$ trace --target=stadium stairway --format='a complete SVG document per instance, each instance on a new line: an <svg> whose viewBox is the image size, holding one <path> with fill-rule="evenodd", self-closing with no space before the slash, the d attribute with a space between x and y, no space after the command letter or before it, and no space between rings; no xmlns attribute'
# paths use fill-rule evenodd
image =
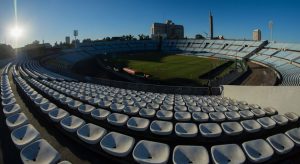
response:
<svg viewBox="0 0 300 164"><path fill-rule="evenodd" d="M217 96L205 96L153 93L92 84L65 80L63 77L49 72L33 62L28 61L20 63L16 66L12 64L4 68L1 78L1 94L3 113L0 119L4 122L4 114L12 123L19 122L16 126L7 126L16 130L11 132L13 141L27 142L23 147L10 145L9 148L14 147L18 151L19 147L21 161L25 163L57 162L67 160L73 163L113 162L122 163L227 163L250 163L265 162L269 163L282 162L295 162L298 158L300 141L299 116L294 113L279 113L276 109L269 107L262 107L242 101L233 100L229 98ZM22 132L22 129L33 131L34 135ZM46 149L52 153L46 155L42 152ZM5 134L10 134L8 128ZM31 138L25 141L23 138Z"/></svg>

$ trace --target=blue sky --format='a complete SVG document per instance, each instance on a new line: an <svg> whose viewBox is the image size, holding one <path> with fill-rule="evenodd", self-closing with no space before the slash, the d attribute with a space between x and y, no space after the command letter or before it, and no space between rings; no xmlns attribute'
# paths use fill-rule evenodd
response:
<svg viewBox="0 0 300 164"><path fill-rule="evenodd" d="M244 39L242 38L251 39L253 29L260 28L262 32L263 39L269 39L268 21L273 19L274 25L274 40L281 42L300 42L300 9L300 1L294 0L205 0L100 0L18 0L18 17L19 23L24 29L24 35L19 41L19 47L34 40L43 40L52 44L56 41L63 41L66 35L72 35L73 29L79 29L79 39L87 38L100 39L106 36L117 36L125 34L137 35L142 33L145 34L150 34L150 27L153 22L163 22L167 19L171 19L175 23L184 25L185 29L185 36L192 37L198 33L208 32L208 13L210 9L213 13L214 17L215 35L223 35L227 38ZM8 34L8 29L12 26L14 18L13 0L0 0L0 42L12 43L12 38Z"/></svg>

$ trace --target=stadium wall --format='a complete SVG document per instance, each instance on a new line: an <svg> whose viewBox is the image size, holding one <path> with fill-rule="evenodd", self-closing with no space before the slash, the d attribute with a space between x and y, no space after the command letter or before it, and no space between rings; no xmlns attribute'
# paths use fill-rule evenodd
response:
<svg viewBox="0 0 300 164"><path fill-rule="evenodd" d="M243 101L246 101L251 104L257 104L263 107L267 107L268 106L276 108L279 112L279 113L292 112L299 113L300 107L300 100L299 102L300 94L300 87L296 86L242 86L224 85L223 87L223 91L222 96L231 98Z"/></svg>

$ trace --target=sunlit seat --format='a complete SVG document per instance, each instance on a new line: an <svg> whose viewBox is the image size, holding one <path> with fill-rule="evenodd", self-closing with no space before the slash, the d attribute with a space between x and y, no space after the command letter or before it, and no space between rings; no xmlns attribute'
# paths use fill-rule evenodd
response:
<svg viewBox="0 0 300 164"><path fill-rule="evenodd" d="M193 112L192 115L193 120L199 122L205 122L209 120L209 115L207 113L201 112Z"/></svg>
<svg viewBox="0 0 300 164"><path fill-rule="evenodd" d="M103 120L107 119L107 118L110 114L111 112L107 110L103 109L96 109L92 111L91 112L91 116L96 119L99 120Z"/></svg>
<svg viewBox="0 0 300 164"><path fill-rule="evenodd" d="M60 121L60 124L63 128L64 129L69 132L74 132L78 130L76 129L78 129L85 124L85 121L82 119L73 115L72 115L70 116L69 116Z"/></svg>
<svg viewBox="0 0 300 164"><path fill-rule="evenodd" d="M300 128L293 128L295 129L288 130L285 134L292 140L293 140L294 143L298 146L300 146Z"/></svg>
<svg viewBox="0 0 300 164"><path fill-rule="evenodd" d="M245 120L240 122L243 127L247 132L252 133L257 132L261 130L261 125L255 120Z"/></svg>
<svg viewBox="0 0 300 164"><path fill-rule="evenodd" d="M205 147L201 146L185 145L179 145L175 147L173 151L173 158L172 156L173 162L175 164L180 164L187 163L185 164L191 163L195 163L208 164L209 162L209 157L208 152Z"/></svg>
<svg viewBox="0 0 300 164"><path fill-rule="evenodd" d="M171 134L173 130L173 126L172 122L164 121L155 120L151 122L150 128L151 132L158 135L167 135Z"/></svg>
<svg viewBox="0 0 300 164"><path fill-rule="evenodd" d="M142 117L151 118L155 116L156 111L153 109L146 108L142 108L139 112L139 115Z"/></svg>
<svg viewBox="0 0 300 164"><path fill-rule="evenodd" d="M174 116L177 121L190 121L191 119L191 113L189 112L175 112Z"/></svg>
<svg viewBox="0 0 300 164"><path fill-rule="evenodd" d="M131 117L127 122L127 127L132 130L139 131L146 131L148 129L150 122L148 119L137 117Z"/></svg>
<svg viewBox="0 0 300 164"><path fill-rule="evenodd" d="M298 121L299 117L296 113L290 112L284 114L287 119L291 122L295 122Z"/></svg>
<svg viewBox="0 0 300 164"><path fill-rule="evenodd" d="M69 113L66 111L62 109L58 108L57 108L55 109L54 109L48 113L49 116L51 120L55 122L59 122L66 117L69 116Z"/></svg>
<svg viewBox="0 0 300 164"><path fill-rule="evenodd" d="M283 115L275 115L270 117L279 125L286 125L288 123L288 119Z"/></svg>
<svg viewBox="0 0 300 164"><path fill-rule="evenodd" d="M272 136L271 136L266 139L268 142L278 154L285 154L289 152L293 149L294 145L294 143L289 137L284 134L280 133L281 134L276 134Z"/></svg>
<svg viewBox="0 0 300 164"><path fill-rule="evenodd" d="M85 114L89 114L95 109L97 109L93 106L88 104L82 104L78 107L78 111L81 113Z"/></svg>
<svg viewBox="0 0 300 164"><path fill-rule="evenodd" d="M193 137L197 136L198 132L198 128L196 124L192 123L176 123L175 128L175 132L177 136L182 137Z"/></svg>
<svg viewBox="0 0 300 164"><path fill-rule="evenodd" d="M210 112L209 115L211 120L218 122L220 122L225 120L225 115L221 112Z"/></svg>
<svg viewBox="0 0 300 164"><path fill-rule="evenodd" d="M275 121L268 117L263 117L256 120L261 124L263 128L267 129L271 129L271 128L275 127L276 123Z"/></svg>
<svg viewBox="0 0 300 164"><path fill-rule="evenodd" d="M128 116L128 115L116 113L114 113L110 114L107 118L107 121L111 124L116 126L120 126L125 125L129 117Z"/></svg>
<svg viewBox="0 0 300 164"><path fill-rule="evenodd" d="M81 127L77 130L77 135L80 139L89 144L95 144L99 142L106 133L106 129L103 128L99 126L89 123Z"/></svg>
<svg viewBox="0 0 300 164"><path fill-rule="evenodd" d="M255 139L257 140L253 140L245 142L242 145L244 150L246 154L252 163L253 162L257 163L260 162L264 162L271 158L274 153L273 149L272 148L265 140L261 139Z"/></svg>
<svg viewBox="0 0 300 164"><path fill-rule="evenodd" d="M221 135L222 131L221 127L216 123L201 123L199 126L200 134L201 132L202 136L207 137L217 137Z"/></svg>
<svg viewBox="0 0 300 164"><path fill-rule="evenodd" d="M246 159L245 155L241 148L236 144L226 144L224 145L220 145L212 146L211 149L211 153L213 162L217 164L230 163L244 163Z"/></svg>
<svg viewBox="0 0 300 164"><path fill-rule="evenodd" d="M241 125L237 122L224 122L220 124L222 125L221 126L224 132L229 135L237 135L242 133L243 131L243 129Z"/></svg>
<svg viewBox="0 0 300 164"><path fill-rule="evenodd" d="M28 119L24 113L18 113L13 115L12 115L6 118L6 124L10 130L15 129L22 126L26 124L28 124Z"/></svg>
<svg viewBox="0 0 300 164"><path fill-rule="evenodd" d="M47 114L53 110L57 108L58 107L54 104L50 102L49 102L42 104L40 107L40 108L42 112Z"/></svg>
<svg viewBox="0 0 300 164"><path fill-rule="evenodd" d="M140 109L138 107L132 106L125 106L124 110L123 108L124 113L131 115L134 115L138 113Z"/></svg>
<svg viewBox="0 0 300 164"><path fill-rule="evenodd" d="M3 113L4 113L6 117L8 117L15 114L20 112L21 110L20 106L17 104L14 104L10 105L3 107Z"/></svg>
<svg viewBox="0 0 300 164"><path fill-rule="evenodd" d="M18 149L21 149L30 143L36 140L40 139L40 134L31 124L27 124L12 131L11 136L13 142Z"/></svg>

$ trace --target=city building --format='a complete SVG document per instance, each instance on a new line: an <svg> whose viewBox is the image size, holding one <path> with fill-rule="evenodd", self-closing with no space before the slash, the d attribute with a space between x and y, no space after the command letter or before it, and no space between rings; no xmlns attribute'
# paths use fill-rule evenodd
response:
<svg viewBox="0 0 300 164"><path fill-rule="evenodd" d="M253 40L256 41L261 41L261 30L259 29L255 29L253 32Z"/></svg>
<svg viewBox="0 0 300 164"><path fill-rule="evenodd" d="M151 38L153 39L157 39L161 37L164 39L183 39L184 37L184 29L183 25L178 25L174 24L171 20L168 20L164 23L153 23L151 29Z"/></svg>
<svg viewBox="0 0 300 164"><path fill-rule="evenodd" d="M70 36L66 36L65 38L65 42L66 44L70 44L71 43L70 40Z"/></svg>
<svg viewBox="0 0 300 164"><path fill-rule="evenodd" d="M210 35L210 39L213 39L214 35L213 28L213 17L211 11L209 13L209 23Z"/></svg>

